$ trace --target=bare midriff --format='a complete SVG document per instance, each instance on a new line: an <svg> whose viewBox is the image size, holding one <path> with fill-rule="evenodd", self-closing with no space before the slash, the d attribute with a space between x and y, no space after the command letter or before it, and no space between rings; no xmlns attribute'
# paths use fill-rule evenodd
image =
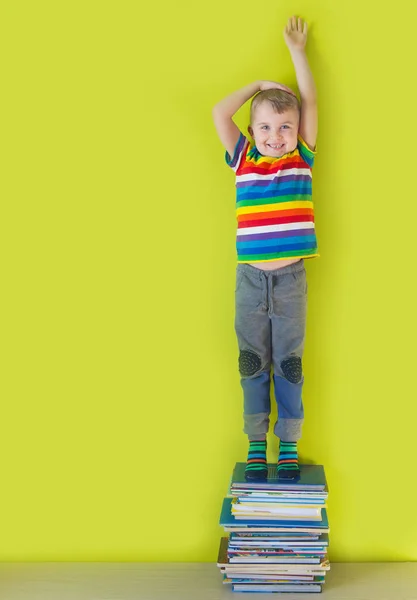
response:
<svg viewBox="0 0 417 600"><path fill-rule="evenodd" d="M277 260L269 262L265 262L247 263L254 267L262 270L266 270L266 271L279 269L292 264L299 262L300 258L296 258L292 259L285 259Z"/></svg>

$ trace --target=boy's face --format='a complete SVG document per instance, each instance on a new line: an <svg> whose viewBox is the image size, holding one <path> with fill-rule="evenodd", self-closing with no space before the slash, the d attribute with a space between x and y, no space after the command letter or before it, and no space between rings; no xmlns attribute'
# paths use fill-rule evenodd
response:
<svg viewBox="0 0 417 600"><path fill-rule="evenodd" d="M258 151L263 155L271 157L280 157L294 150L297 145L297 138L299 123L299 115L297 109L292 109L280 114L275 111L269 102L263 102L256 108L251 125L248 129L249 133L253 138Z"/></svg>

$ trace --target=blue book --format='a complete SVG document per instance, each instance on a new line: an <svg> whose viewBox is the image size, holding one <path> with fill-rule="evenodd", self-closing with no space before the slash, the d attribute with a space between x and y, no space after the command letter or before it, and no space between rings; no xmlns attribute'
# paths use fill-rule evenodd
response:
<svg viewBox="0 0 417 600"><path fill-rule="evenodd" d="M276 463L268 463L268 474L267 479L254 482L245 480L245 471L246 463L236 463L233 473L230 487L234 489L245 490L262 490L269 491L273 490L282 491L323 491L328 492L328 488L323 465L299 464L300 472L298 478L291 480L278 479Z"/></svg>
<svg viewBox="0 0 417 600"><path fill-rule="evenodd" d="M276 529L287 530L300 529L304 531L308 530L311 531L327 533L329 532L327 513L326 509L321 509L322 521L292 520L280 520L270 519L266 521L258 519L237 519L231 514L232 498L224 498L219 523L223 528L252 528L265 528L266 531Z"/></svg>

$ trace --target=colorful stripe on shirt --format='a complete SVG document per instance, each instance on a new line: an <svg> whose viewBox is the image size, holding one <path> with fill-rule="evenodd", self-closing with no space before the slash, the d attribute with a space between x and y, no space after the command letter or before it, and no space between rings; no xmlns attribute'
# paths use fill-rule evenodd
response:
<svg viewBox="0 0 417 600"><path fill-rule="evenodd" d="M236 172L236 185L237 245L238 262L254 262L269 261L290 258L301 258L317 256L317 242L315 233L314 210L312 200L312 169L315 154L298 135L297 149L279 158L263 156L241 133L232 158L226 151L226 162Z"/></svg>

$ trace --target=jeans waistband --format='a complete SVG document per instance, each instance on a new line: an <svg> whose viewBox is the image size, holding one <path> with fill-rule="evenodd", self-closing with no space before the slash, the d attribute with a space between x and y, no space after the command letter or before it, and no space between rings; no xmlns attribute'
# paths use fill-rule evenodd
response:
<svg viewBox="0 0 417 600"><path fill-rule="evenodd" d="M305 268L304 265L304 259L300 259L300 260L284 267L271 270L267 270L259 269L247 263L238 263L237 268L238 271L242 271L248 274L254 275L259 274L264 274L265 278L269 278L272 276L277 276L301 271Z"/></svg>

